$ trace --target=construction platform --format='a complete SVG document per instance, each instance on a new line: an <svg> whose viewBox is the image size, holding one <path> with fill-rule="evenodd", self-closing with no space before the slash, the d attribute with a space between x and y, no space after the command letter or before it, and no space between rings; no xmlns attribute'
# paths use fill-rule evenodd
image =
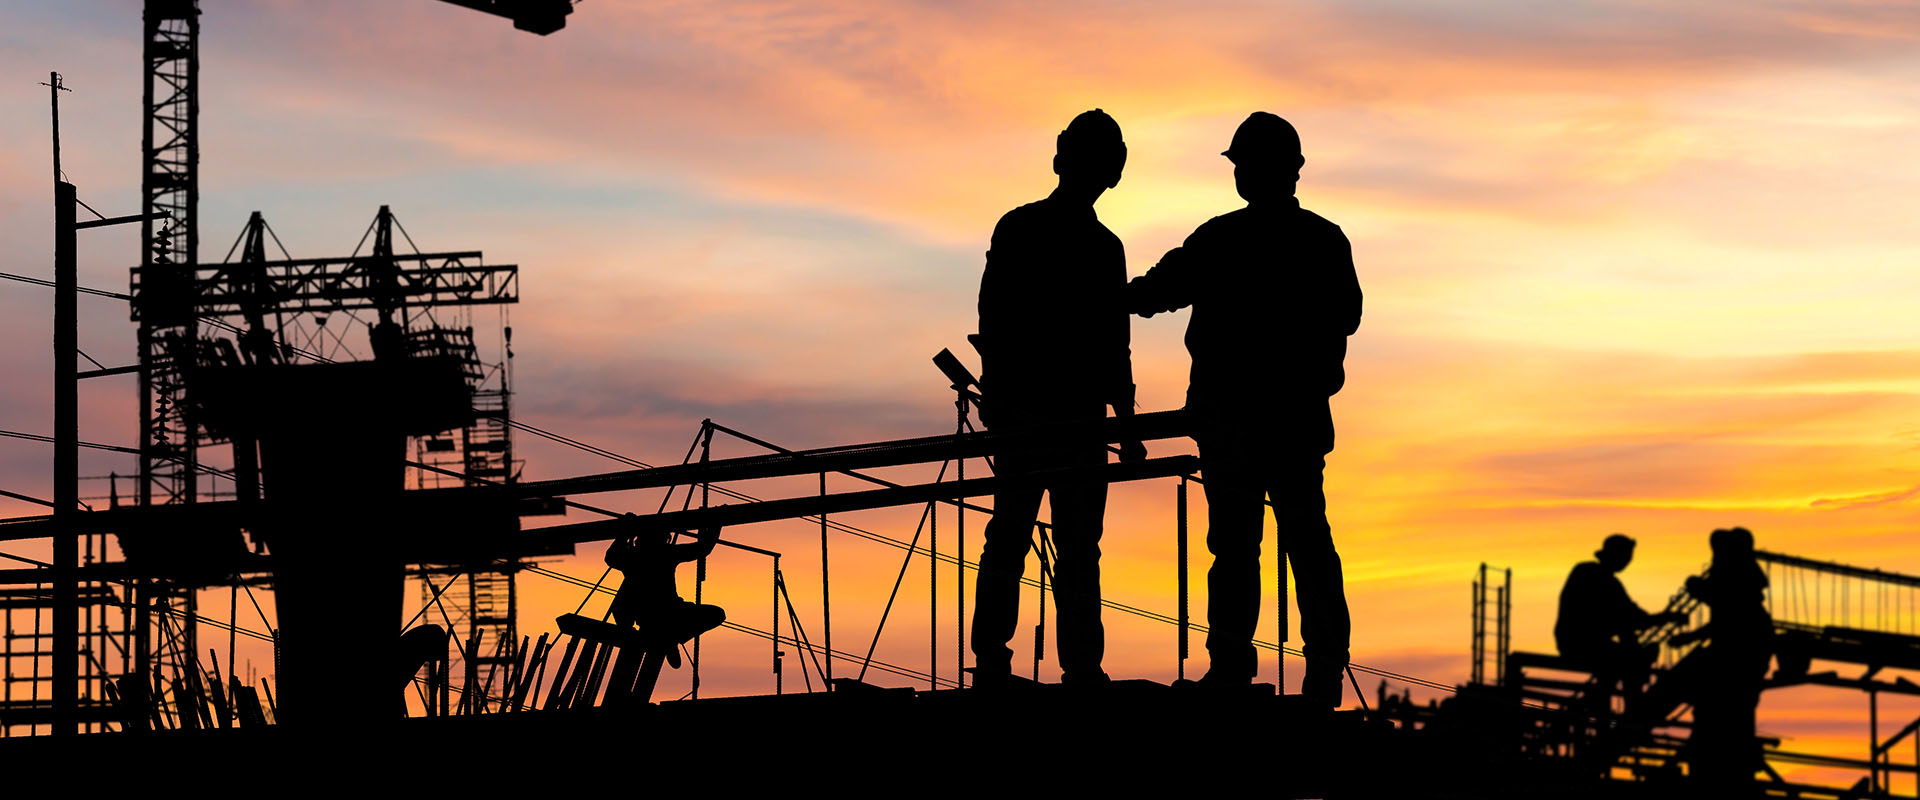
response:
<svg viewBox="0 0 1920 800"><path fill-rule="evenodd" d="M1094 688L1035 683L1002 691L884 688L843 679L836 691L671 701L623 707L406 718L369 724L349 737L304 735L290 728L187 730L10 739L1 751L17 763L60 756L83 742L88 760L141 771L172 769L208 757L239 774L282 782L291 774L337 781L329 766L438 786L481 779L499 787L572 784L592 774L642 787L720 789L765 783L863 786L876 791L947 795L1020 789L1145 792L1172 785L1270 793L1286 798L1492 798L1674 798L1706 796L1680 776L1626 779L1584 771L1572 760L1527 758L1513 745L1515 719L1488 698L1445 706L1376 705L1366 710L1314 711L1263 683L1233 693L1129 679ZM1871 795L1786 783L1762 783L1753 797L1847 798Z"/></svg>

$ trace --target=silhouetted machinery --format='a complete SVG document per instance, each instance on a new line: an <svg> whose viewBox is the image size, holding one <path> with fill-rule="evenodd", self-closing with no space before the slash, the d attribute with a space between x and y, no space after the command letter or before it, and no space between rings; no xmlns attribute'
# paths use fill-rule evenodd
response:
<svg viewBox="0 0 1920 800"><path fill-rule="evenodd" d="M280 622L279 710L283 718L335 717L344 723L365 719L385 693L383 676L372 670L332 670L330 653L378 653L391 647L391 621L401 615L405 567L424 563L486 565L512 551L508 538L519 530L515 507L509 500L403 505L409 438L470 429L476 421L475 398L485 374L471 330L435 324L431 309L512 303L517 300L517 266L483 264L480 252L396 254L393 246L394 216L383 206L370 229L373 244L369 253L346 258L264 260L264 222L255 214L239 261L225 264L145 266L134 271L133 314L143 325L169 331L195 331L201 319L240 318L233 339L204 334L163 348L185 362L170 365L199 442L228 442L233 448L236 511L229 526L201 524L122 529L123 550L137 568L186 580L242 571L238 525L271 554ZM372 360L294 359L287 329L269 329L267 321L314 313L346 315L365 310L375 315L366 330Z"/></svg>
<svg viewBox="0 0 1920 800"><path fill-rule="evenodd" d="M396 256L391 247L391 215L382 208L373 253L348 259L266 260L264 224L255 213L237 263L199 265L198 0L146 0L143 5L142 248L133 288L139 365L97 374L137 371L140 412L139 468L126 501L145 508L204 505L224 494L209 481L231 478L234 503L207 509L189 524L114 521L110 527L144 576L121 590L143 611L125 622L129 630L97 633L126 638L118 666L88 661L86 683L125 677L160 694L153 664L195 652L195 624L174 631L147 612L193 615L196 589L263 566L243 550L242 527L281 556L282 613L300 618L300 563L325 561L319 554L298 554L304 535L378 539L367 524L328 517L328 512L350 506L375 518L403 478L406 438L434 433L435 452L460 451L456 474L497 482L510 478L512 461L506 388L480 388L470 329L419 323L407 315L438 307L513 302L514 267L480 266L478 252ZM375 309L382 317L369 333L375 357L370 363L295 363L278 326L286 315L347 313ZM513 21L516 28L544 35L564 28L571 0L444 0ZM511 509L485 525L459 523L464 507L426 527L478 554L489 528L518 528ZM337 621L372 612L352 592L324 591L315 583L315 617ZM278 521L234 513L232 505L283 509L303 498L314 500L314 513L285 513ZM500 638L512 639L511 613L482 615ZM62 667L51 689L59 697L80 691ZM289 625L286 647L298 651L301 624ZM211 463L231 444L232 472ZM390 555L413 559L422 541ZM351 570L331 579L338 586L356 574ZM72 729L57 709L56 730ZM356 494L362 502L344 506L339 498ZM298 685L297 667L281 676Z"/></svg>

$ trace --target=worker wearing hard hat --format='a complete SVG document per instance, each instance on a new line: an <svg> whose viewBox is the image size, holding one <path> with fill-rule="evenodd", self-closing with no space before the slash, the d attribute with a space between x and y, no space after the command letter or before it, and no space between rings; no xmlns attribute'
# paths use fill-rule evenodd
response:
<svg viewBox="0 0 1920 800"><path fill-rule="evenodd" d="M1215 559L1208 576L1209 669L1201 684L1227 687L1248 685L1258 670L1252 637L1261 611L1260 554L1265 500L1271 498L1282 542L1293 566L1307 669L1301 689L1312 704L1338 706L1349 655L1350 623L1340 562L1325 515L1324 458L1335 442L1329 400L1343 386L1346 339L1358 329L1362 298L1348 241L1338 226L1301 207L1294 194L1304 160L1297 132L1290 123L1271 113L1256 112L1241 123L1224 155L1233 163L1236 188L1248 206L1209 220L1128 287L1127 308L1143 316L1193 306L1185 341L1193 361L1187 401L1203 463L1209 514L1208 546Z"/></svg>
<svg viewBox="0 0 1920 800"><path fill-rule="evenodd" d="M1127 151L1117 122L1097 108L1079 115L1058 136L1053 165L1059 184L1046 198L1014 209L1001 218L992 235L978 301L979 334L973 339L982 356L982 417L990 428L1004 429L1103 419L1109 406L1121 417L1134 413L1129 320L1119 301L1127 279L1122 243L1096 218L1094 202L1119 182ZM1012 681L1009 642L1016 630L1020 584L1043 492L1051 494L1059 661L1064 683L1104 685L1099 559L1107 486L1098 476L998 491L980 558L972 632L976 687L1006 686ZM1001 475L1104 465L1108 455L1102 443L1092 442L1034 451L1001 453L994 468ZM1137 441L1122 445L1123 459L1144 459L1145 449Z"/></svg>

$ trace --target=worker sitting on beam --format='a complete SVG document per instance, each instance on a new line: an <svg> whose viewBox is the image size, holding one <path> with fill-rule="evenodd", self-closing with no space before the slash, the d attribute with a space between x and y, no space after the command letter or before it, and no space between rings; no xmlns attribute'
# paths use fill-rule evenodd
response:
<svg viewBox="0 0 1920 800"><path fill-rule="evenodd" d="M1664 623L1684 621L1684 616L1671 613L1649 614L1634 602L1616 575L1632 563L1636 541L1618 533L1608 536L1593 560L1578 564L1571 571L1560 594L1558 615L1554 631L1559 654L1590 669L1596 681L1596 692L1589 698L1596 711L1607 712L1616 684L1630 707L1635 704L1647 682L1658 645L1644 646L1639 643L1639 632Z"/></svg>
<svg viewBox="0 0 1920 800"><path fill-rule="evenodd" d="M701 529L693 543L673 544L670 533L646 534L613 540L604 556L607 565L623 573L624 579L611 604L611 614L616 624L624 628L638 627L644 637L656 646L665 645L667 661L677 670L681 664L677 645L721 625L725 620L724 610L719 606L689 602L678 596L675 573L680 564L702 559L711 553L719 540L721 527L711 526Z"/></svg>

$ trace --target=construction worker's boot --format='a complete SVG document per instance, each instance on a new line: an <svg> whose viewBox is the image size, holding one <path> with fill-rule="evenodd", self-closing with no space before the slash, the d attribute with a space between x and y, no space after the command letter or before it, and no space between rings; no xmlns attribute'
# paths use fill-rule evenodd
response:
<svg viewBox="0 0 1920 800"><path fill-rule="evenodd" d="M1302 684L1302 696L1310 707L1331 711L1338 708L1342 701L1346 667L1344 663L1333 664L1309 662Z"/></svg>

